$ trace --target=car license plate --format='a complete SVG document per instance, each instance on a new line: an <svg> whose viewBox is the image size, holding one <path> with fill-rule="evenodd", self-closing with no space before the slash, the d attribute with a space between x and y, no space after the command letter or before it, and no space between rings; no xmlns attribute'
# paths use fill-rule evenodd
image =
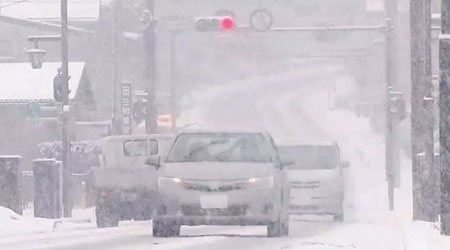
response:
<svg viewBox="0 0 450 250"><path fill-rule="evenodd" d="M227 208L228 206L228 195L226 194L212 194L210 195L202 195L200 198L200 202L202 210L203 209L222 208Z"/></svg>
<svg viewBox="0 0 450 250"><path fill-rule="evenodd" d="M307 193L301 190L293 188L291 188L290 193L290 203L296 205L310 205L311 203L311 201L310 194Z"/></svg>

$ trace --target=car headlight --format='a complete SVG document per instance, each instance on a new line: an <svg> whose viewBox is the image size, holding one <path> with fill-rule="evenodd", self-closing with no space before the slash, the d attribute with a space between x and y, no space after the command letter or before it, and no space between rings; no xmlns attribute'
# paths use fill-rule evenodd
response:
<svg viewBox="0 0 450 250"><path fill-rule="evenodd" d="M274 180L273 176L270 176L266 177L258 177L260 178L254 177L250 178L247 180L250 185L254 185L261 186L269 188L272 188L274 185Z"/></svg>
<svg viewBox="0 0 450 250"><path fill-rule="evenodd" d="M162 187L162 186L174 184L180 183L183 181L179 178L173 177L159 177L158 180L158 187Z"/></svg>

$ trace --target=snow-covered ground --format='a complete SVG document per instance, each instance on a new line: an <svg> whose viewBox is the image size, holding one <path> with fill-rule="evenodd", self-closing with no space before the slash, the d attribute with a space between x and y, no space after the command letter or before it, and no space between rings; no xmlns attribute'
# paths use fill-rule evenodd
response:
<svg viewBox="0 0 450 250"><path fill-rule="evenodd" d="M22 235L31 233L48 232L52 230L53 226L53 222L50 220L30 218L19 215L9 209L4 207L0 207L0 242L4 238L8 236L17 235Z"/></svg>
<svg viewBox="0 0 450 250"><path fill-rule="evenodd" d="M405 156L401 157L402 171L402 187L396 190L396 210L392 212L388 211L384 164L384 138L372 132L368 119L357 117L353 112L330 109L328 94L331 84L347 84L353 80L346 76L344 69L338 65L319 62L281 75L269 76L238 82L225 86L213 86L191 94L183 102L184 111L179 124L199 123L205 128L232 128L241 127L269 130L279 142L288 139L310 139L325 138L337 140L343 152L343 158L351 161L351 167L345 170L346 187L346 199L345 203L346 221L342 223L333 222L329 217L315 216L291 217L290 236L283 238L265 238L265 227L182 227L181 238L152 238L151 233L151 224L147 222L122 222L118 228L102 229L95 228L92 209L84 211L75 217L82 218L91 218L91 223L78 224L62 223L54 229L54 220L33 219L12 214L13 218L8 210L0 210L0 249L141 249L194 249L198 250L231 249L289 249L322 250L348 249L367 250L433 250L450 249L446 243L448 238L440 236L432 224L418 223L411 223L411 175L409 159Z"/></svg>
<svg viewBox="0 0 450 250"><path fill-rule="evenodd" d="M38 238L45 235L58 234L69 234L74 231L95 227L91 224L94 214L94 208L86 209L75 209L73 214L75 218L65 219L54 219L34 218L32 210L25 210L23 216L17 214L8 208L0 207L0 249L3 249L2 246L17 242L21 242L25 239L29 239Z"/></svg>

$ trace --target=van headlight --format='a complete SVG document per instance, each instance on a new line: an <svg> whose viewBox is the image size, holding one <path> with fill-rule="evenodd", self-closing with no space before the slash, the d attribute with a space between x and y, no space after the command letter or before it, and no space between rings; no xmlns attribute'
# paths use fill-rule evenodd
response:
<svg viewBox="0 0 450 250"><path fill-rule="evenodd" d="M183 181L179 178L175 177L159 177L158 180L158 186L159 188L167 185L171 185L180 183Z"/></svg>
<svg viewBox="0 0 450 250"><path fill-rule="evenodd" d="M273 188L274 184L274 180L273 176L269 176L267 177L254 177L250 178L247 180L249 184L249 185L253 185L260 186L268 188Z"/></svg>

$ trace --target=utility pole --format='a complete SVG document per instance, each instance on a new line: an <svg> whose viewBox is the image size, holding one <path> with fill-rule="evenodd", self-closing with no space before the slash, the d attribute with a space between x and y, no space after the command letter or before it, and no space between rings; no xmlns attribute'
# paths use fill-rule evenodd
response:
<svg viewBox="0 0 450 250"><path fill-rule="evenodd" d="M170 33L170 69L171 82L170 89L170 105L172 121L172 132L175 132L177 127L177 122L176 124L178 113L178 109L176 100L177 94L177 92L178 76L176 55L177 51L177 39L179 35L181 35L182 30L171 30Z"/></svg>
<svg viewBox="0 0 450 250"><path fill-rule="evenodd" d="M439 102L439 110L440 122L439 126L440 132L440 171L441 211L441 234L450 235L450 1L446 0L442 0L441 11L441 31L439 56L440 60L440 79Z"/></svg>
<svg viewBox="0 0 450 250"><path fill-rule="evenodd" d="M112 14L111 19L112 17L111 36L112 36L111 43L111 58L112 56L111 78L113 86L112 91L112 134L121 134L120 117L119 92L118 94L119 88L118 70L117 41L118 40L117 33L117 18L118 20L117 14L119 6L120 0L112 3L112 11L111 9Z"/></svg>
<svg viewBox="0 0 450 250"><path fill-rule="evenodd" d="M157 126L156 125L156 118L157 114L156 103L156 92L155 94L156 86L156 76L155 78L156 70L155 45L156 40L155 35L155 29L156 23L154 19L155 11L154 0L147 0L147 9L144 13L142 20L143 24L144 41L145 65L145 74L147 81L147 86L146 90L148 98L146 111L145 124L145 130L148 134L152 133L156 133Z"/></svg>
<svg viewBox="0 0 450 250"><path fill-rule="evenodd" d="M397 46L395 32L398 28L397 21L397 0L385 0L384 5L385 5L385 9L387 28L385 49L386 47L386 67L385 108L386 121L385 132L385 161L386 175L388 186L388 192L389 210L394 210L394 190L396 182L399 178L398 174L399 170L398 160L396 160L398 153L395 143L395 125L396 125L392 100L392 95L394 88L397 84Z"/></svg>
<svg viewBox="0 0 450 250"><path fill-rule="evenodd" d="M61 73L62 83L64 87L63 99L62 118L62 154L63 174L64 178L63 185L63 191L64 217L71 217L72 212L71 195L71 184L72 170L70 164L70 140L68 131L69 121L66 113L70 112L69 105L69 72L68 45L68 11L67 0L61 0L61 62L62 60Z"/></svg>
<svg viewBox="0 0 450 250"><path fill-rule="evenodd" d="M438 172L433 165L434 157L434 141L433 136L434 128L433 103L432 92L433 88L432 84L431 63L431 0L410 0L410 18L411 40L411 121L412 129L411 142L412 146L413 192L413 216L414 220L437 221L439 210L439 199Z"/></svg>
<svg viewBox="0 0 450 250"><path fill-rule="evenodd" d="M112 27L111 25L112 30L111 35L112 35L111 44L111 51L112 61L111 74L112 78L111 78L113 86L112 91L112 133L117 135L119 126L118 123L118 95L117 66L117 37L116 33L117 27L117 14L116 16L117 1L112 3Z"/></svg>
<svg viewBox="0 0 450 250"><path fill-rule="evenodd" d="M59 41L61 44L61 67L53 81L54 93L54 99L56 103L61 106L61 138L62 143L61 144L62 182L62 216L67 217L72 217L72 194L71 190L72 184L72 170L70 162L71 154L71 145L69 133L69 129L70 121L69 116L72 111L70 107L69 71L68 30L68 7L67 0L61 0L60 10L61 18L61 36L29 36L28 40L34 42L34 49L26 51L29 53L32 66L35 69L41 69L45 52L45 51L38 48L38 41Z"/></svg>

